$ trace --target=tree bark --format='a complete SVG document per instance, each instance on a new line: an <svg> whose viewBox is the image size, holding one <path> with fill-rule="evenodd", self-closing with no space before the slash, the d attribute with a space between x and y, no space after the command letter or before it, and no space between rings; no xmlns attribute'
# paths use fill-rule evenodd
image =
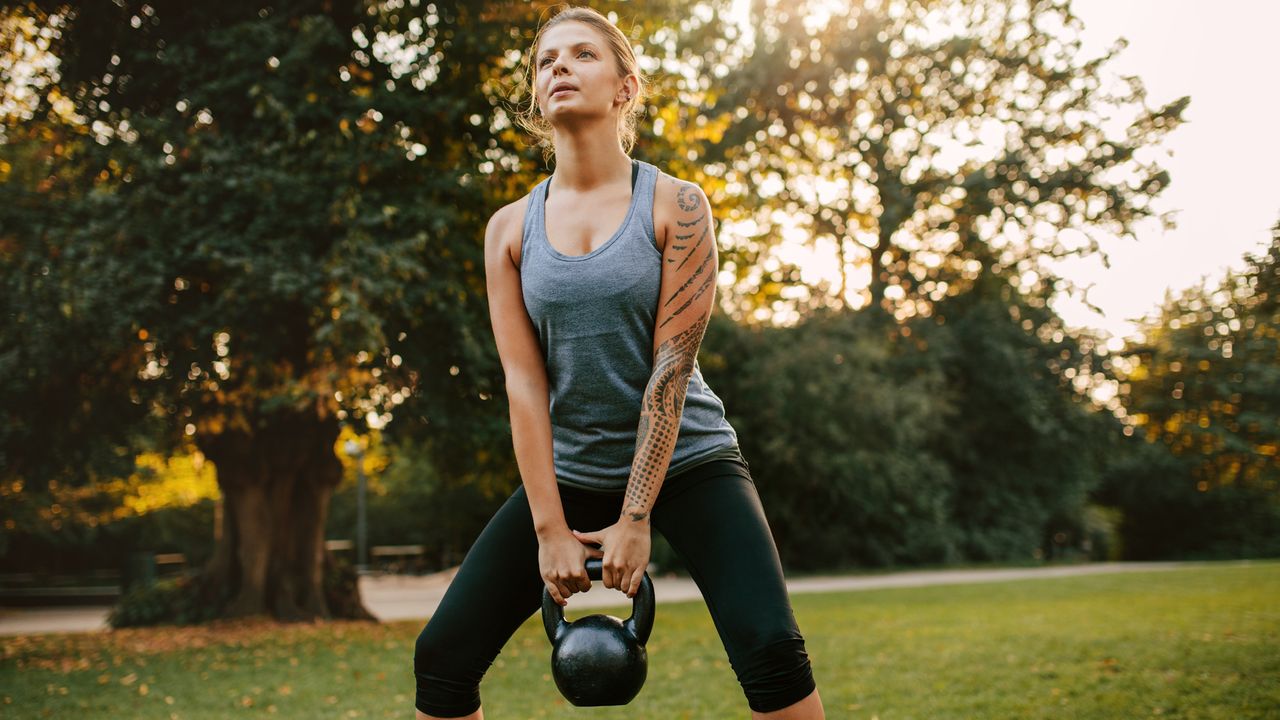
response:
<svg viewBox="0 0 1280 720"><path fill-rule="evenodd" d="M224 493L223 497L219 498L220 511L218 521L219 525L213 555L204 569L205 575L215 578L229 578L235 570L235 560L233 556L235 544L227 540L235 536L235 515L226 498Z"/></svg>
<svg viewBox="0 0 1280 720"><path fill-rule="evenodd" d="M269 531L273 520L271 513L265 502L265 489L261 483L244 483L227 495L238 521L235 554L239 570L239 588L225 614L230 617L257 615L266 613L265 592L268 569L273 548Z"/></svg>
<svg viewBox="0 0 1280 720"><path fill-rule="evenodd" d="M198 440L203 453L216 465L218 482L224 497L222 536L205 571L229 600L220 614L228 618L267 614L285 621L302 621L334 617L334 613L326 596L325 573L333 561L324 549L324 528L331 494L341 479L343 469L333 449L339 430L336 420L290 411L252 418L250 431L240 428ZM372 618L361 601L354 575L342 574L345 584L337 606L343 617Z"/></svg>

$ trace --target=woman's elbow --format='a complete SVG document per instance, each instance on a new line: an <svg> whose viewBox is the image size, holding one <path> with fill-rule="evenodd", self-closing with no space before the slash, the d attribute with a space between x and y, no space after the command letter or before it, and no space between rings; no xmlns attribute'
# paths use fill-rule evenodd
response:
<svg viewBox="0 0 1280 720"><path fill-rule="evenodd" d="M546 400L547 390L547 384L545 378L539 378L535 373L516 373L506 375L505 386L509 402L513 404L541 400Z"/></svg>

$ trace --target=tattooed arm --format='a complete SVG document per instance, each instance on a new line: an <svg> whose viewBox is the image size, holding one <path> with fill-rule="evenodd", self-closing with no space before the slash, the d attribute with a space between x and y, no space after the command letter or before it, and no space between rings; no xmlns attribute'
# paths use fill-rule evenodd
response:
<svg viewBox="0 0 1280 720"><path fill-rule="evenodd" d="M623 517L634 522L647 520L670 463L676 442L687 389L697 355L713 305L718 268L717 247L710 206L703 191L696 185L675 180L663 174L658 182L674 184L674 207L669 219L662 261L662 280L655 326L653 370L642 400L635 456L624 502Z"/></svg>
<svg viewBox="0 0 1280 720"><path fill-rule="evenodd" d="M717 248L710 206L701 188L660 173L655 194L655 229L665 241L658 243L663 247L661 280L654 336L653 369L642 398L635 452L620 518L616 524L597 533L577 533L580 541L603 543L604 556L602 578L606 587L615 587L633 596L649 560L650 525L649 516L668 469L675 448L687 390L698 351L713 306L718 265Z"/></svg>

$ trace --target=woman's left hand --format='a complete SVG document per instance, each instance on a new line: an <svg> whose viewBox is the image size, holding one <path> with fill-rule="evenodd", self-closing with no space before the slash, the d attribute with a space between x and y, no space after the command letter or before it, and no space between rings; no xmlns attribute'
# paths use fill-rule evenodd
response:
<svg viewBox="0 0 1280 720"><path fill-rule="evenodd" d="M594 532L581 532L573 530L575 537L585 544L599 544L602 552L602 581L606 587L619 589L629 597L634 597L640 586L642 577L649 563L651 548L650 525L648 520L635 521L630 518L622 518L615 524Z"/></svg>

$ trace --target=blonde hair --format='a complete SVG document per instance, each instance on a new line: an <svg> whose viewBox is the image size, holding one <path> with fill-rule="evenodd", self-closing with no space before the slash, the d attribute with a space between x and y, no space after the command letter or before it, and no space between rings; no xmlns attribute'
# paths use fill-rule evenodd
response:
<svg viewBox="0 0 1280 720"><path fill-rule="evenodd" d="M579 6L563 6L564 8L538 29L530 50L526 55L524 80L520 83L527 92L527 104L516 111L516 123L532 135L543 149L544 162L554 154L553 133L551 125L542 115L538 106L536 88L538 69L536 59L543 33L558 24L570 21L582 22L596 29L604 38L615 60L620 78L633 74L637 77L638 89L620 109L617 128L619 140L625 152L630 153L637 141L636 120L644 113L643 104L647 81L641 71L628 38L607 18L592 8Z"/></svg>

